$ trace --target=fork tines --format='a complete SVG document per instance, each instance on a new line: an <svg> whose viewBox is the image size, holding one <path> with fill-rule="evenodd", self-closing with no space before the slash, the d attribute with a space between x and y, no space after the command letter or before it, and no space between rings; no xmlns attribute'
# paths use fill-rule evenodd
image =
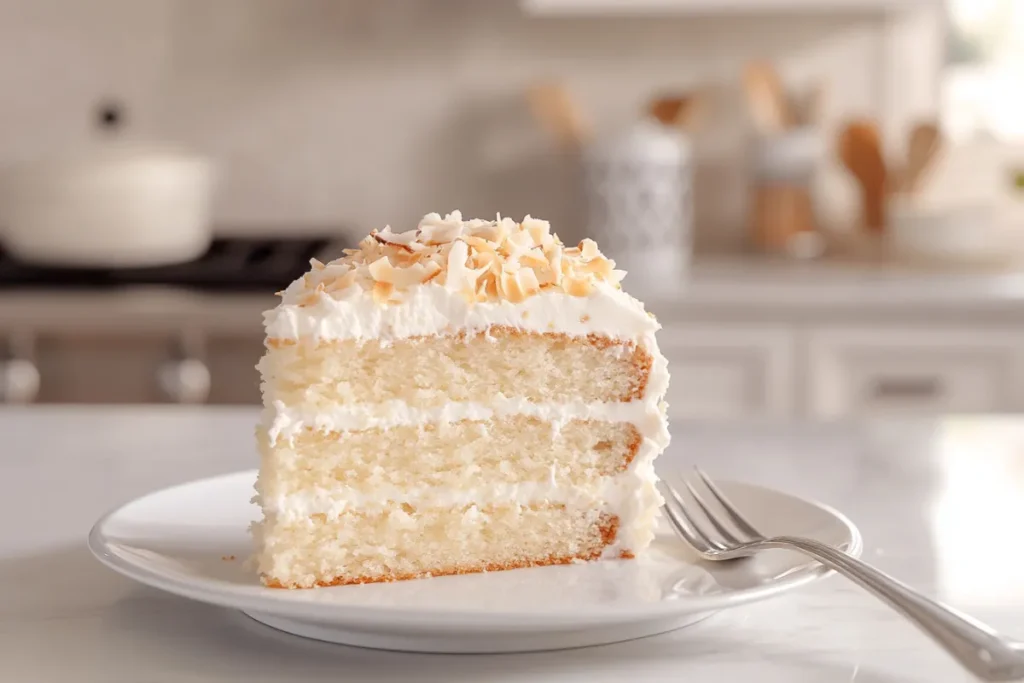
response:
<svg viewBox="0 0 1024 683"><path fill-rule="evenodd" d="M728 499L705 473L695 467L696 478L700 481L697 487L686 478L682 479L687 496L681 493L667 481L661 480L660 485L666 499L664 509L669 520L678 535L701 555L710 556L733 550L738 546L763 537L757 530ZM687 503L687 497L692 501Z"/></svg>

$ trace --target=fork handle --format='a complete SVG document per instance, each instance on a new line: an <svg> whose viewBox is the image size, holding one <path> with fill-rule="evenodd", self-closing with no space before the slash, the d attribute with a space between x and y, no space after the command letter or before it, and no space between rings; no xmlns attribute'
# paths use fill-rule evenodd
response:
<svg viewBox="0 0 1024 683"><path fill-rule="evenodd" d="M1024 679L1024 643L1010 641L980 622L921 594L898 580L873 567L834 548L810 539L794 537L776 537L765 542L762 546L796 550L813 558L864 587L903 615L941 645L970 672L984 681L1010 681Z"/></svg>

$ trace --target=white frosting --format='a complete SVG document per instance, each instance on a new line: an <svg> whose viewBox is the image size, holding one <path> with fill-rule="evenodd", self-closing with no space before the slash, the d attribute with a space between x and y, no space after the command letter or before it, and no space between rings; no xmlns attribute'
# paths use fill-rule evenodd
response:
<svg viewBox="0 0 1024 683"><path fill-rule="evenodd" d="M644 438L649 438L663 446L668 444L668 434L662 406L652 401L592 403L575 402L562 404L534 403L522 398L498 398L486 404L475 402L452 402L440 406L424 408L412 407L402 401L338 406L328 411L306 411L300 408L290 408L277 401L264 412L264 421L272 444L283 438L290 442L302 429L309 428L324 432L358 431L377 428L386 429L398 426L456 422L464 420L483 420L514 415L525 415L551 422L555 430L574 419L633 423Z"/></svg>
<svg viewBox="0 0 1024 683"><path fill-rule="evenodd" d="M366 490L342 486L314 489L276 496L261 496L261 500L266 509L292 522L299 522L315 514L325 514L332 519L352 508L361 510L376 511L385 507L387 502L402 503L425 507L484 506L513 502L523 505L542 503L563 504L571 508L595 508L607 503L615 507L639 485L656 482L636 469L598 480L593 485L581 486L557 481L553 473L548 481L515 483L494 482L487 485L463 489L431 487L412 488L389 485Z"/></svg>
<svg viewBox="0 0 1024 683"><path fill-rule="evenodd" d="M542 325L563 323L567 300L579 297L599 306L606 300L621 307L643 310L642 305L623 294L613 295L626 273L614 269L614 262L603 256L594 240L585 239L576 247L566 248L543 220L527 217L519 223L507 218L493 221L464 220L457 210L442 219L438 214L427 214L416 229L396 234L389 229L374 231L341 258L323 264L313 258L310 271L289 285L277 310L268 314L267 325L271 338L390 339L460 327L482 329L499 321L519 324L518 316L532 307L516 308L517 304L546 293L545 301L531 306L545 319Z"/></svg>
<svg viewBox="0 0 1024 683"><path fill-rule="evenodd" d="M557 332L575 336L598 334L621 340L631 340L661 329L656 320L647 314L642 303L610 284L598 282L590 296L578 297L559 292L542 292L516 304L506 300L470 303L459 293L439 285L427 284L411 289L401 303L381 305L369 291L354 286L332 296L322 296L312 305L298 305L302 290L294 285L285 291L281 305L263 314L268 338L282 340L379 340L383 342L417 336L434 335L448 331L478 332L493 326L509 326L532 332Z"/></svg>

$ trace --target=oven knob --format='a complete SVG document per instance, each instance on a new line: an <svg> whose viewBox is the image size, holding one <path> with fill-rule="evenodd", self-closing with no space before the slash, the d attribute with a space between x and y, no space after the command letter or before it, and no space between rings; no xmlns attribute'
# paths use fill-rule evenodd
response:
<svg viewBox="0 0 1024 683"><path fill-rule="evenodd" d="M0 402L9 403L29 403L35 400L40 386L40 375L37 368L31 361L17 358L10 358L0 362Z"/></svg>
<svg viewBox="0 0 1024 683"><path fill-rule="evenodd" d="M207 367L201 360L191 358L165 362L158 372L158 382L163 392L173 401L180 403L202 403L208 398L211 382L210 372Z"/></svg>

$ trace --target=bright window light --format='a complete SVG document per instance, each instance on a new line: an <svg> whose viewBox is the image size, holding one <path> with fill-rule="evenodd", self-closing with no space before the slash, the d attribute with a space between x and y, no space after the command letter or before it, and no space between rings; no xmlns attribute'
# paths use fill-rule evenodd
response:
<svg viewBox="0 0 1024 683"><path fill-rule="evenodd" d="M946 69L943 86L942 114L946 131L955 140L985 137L1007 142L1024 142L1024 3L1019 0L949 0L949 38Z"/></svg>

